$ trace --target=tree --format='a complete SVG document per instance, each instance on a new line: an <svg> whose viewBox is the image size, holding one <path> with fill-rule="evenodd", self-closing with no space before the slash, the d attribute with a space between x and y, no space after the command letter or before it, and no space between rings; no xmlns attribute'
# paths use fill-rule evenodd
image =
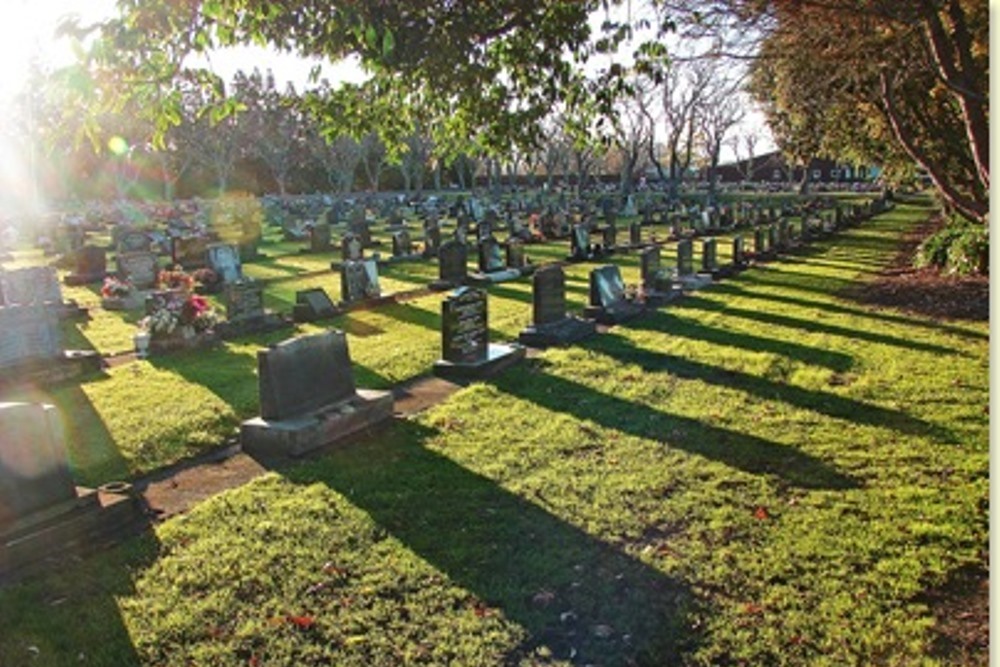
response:
<svg viewBox="0 0 1000 667"><path fill-rule="evenodd" d="M374 133L369 133L360 141L361 155L360 160L370 188L374 193L379 191L381 176L388 164L388 157L385 146L380 137Z"/></svg>
<svg viewBox="0 0 1000 667"><path fill-rule="evenodd" d="M704 109L700 118L700 127L707 161L708 199L710 203L714 203L716 198L716 175L723 144L727 135L744 117L744 102L739 93L741 83L739 79L728 78L721 72L713 78L712 89L706 94Z"/></svg>
<svg viewBox="0 0 1000 667"><path fill-rule="evenodd" d="M619 173L620 193L622 200L634 192L635 184L634 176L642 158L651 152L652 128L647 115L651 87L648 82L636 76L631 82L633 90L632 95L619 101L618 106L619 111L614 123L614 144L620 155Z"/></svg>

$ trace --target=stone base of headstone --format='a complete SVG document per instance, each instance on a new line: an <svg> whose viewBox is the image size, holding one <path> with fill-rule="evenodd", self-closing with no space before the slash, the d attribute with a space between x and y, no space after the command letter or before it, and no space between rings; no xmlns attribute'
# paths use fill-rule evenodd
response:
<svg viewBox="0 0 1000 667"><path fill-rule="evenodd" d="M514 280L521 278L524 274L521 269L516 269L512 268L500 271L484 272L473 272L468 274L468 283L478 285L492 284Z"/></svg>
<svg viewBox="0 0 1000 667"><path fill-rule="evenodd" d="M151 338L149 344L149 352L153 354L164 354L184 350L191 350L209 346L219 341L219 335L213 331L208 331L197 333L190 333L179 328L168 335L158 335Z"/></svg>
<svg viewBox="0 0 1000 667"><path fill-rule="evenodd" d="M670 291L660 290L654 290L646 291L642 296L642 301L643 305L649 308L658 308L669 304L681 298L683 294L681 290L675 290L671 289Z"/></svg>
<svg viewBox="0 0 1000 667"><path fill-rule="evenodd" d="M392 392L358 389L356 396L306 414L281 420L269 420L259 417L245 421L241 424L240 437L242 449L251 455L297 457L319 448L329 445L392 417L393 413Z"/></svg>
<svg viewBox="0 0 1000 667"><path fill-rule="evenodd" d="M0 375L0 387L38 385L42 386L54 384L79 377L87 373L100 371L102 367L102 358L98 352L89 350L67 350L60 357L28 360L17 364L5 367Z"/></svg>
<svg viewBox="0 0 1000 667"><path fill-rule="evenodd" d="M437 279L428 284L428 289L435 291L448 291L461 286L463 284L457 282Z"/></svg>
<svg viewBox="0 0 1000 667"><path fill-rule="evenodd" d="M269 333L293 326L294 322L289 318L273 312L267 312L260 316L244 318L236 321L226 321L218 323L215 327L215 333L219 338L226 340L245 335Z"/></svg>
<svg viewBox="0 0 1000 667"><path fill-rule="evenodd" d="M101 305L104 310L113 311L121 311L140 310L144 308L146 299L149 292L133 292L128 295L121 297L102 297L101 301Z"/></svg>
<svg viewBox="0 0 1000 667"><path fill-rule="evenodd" d="M387 305L396 302L396 296L392 294L373 298L361 299L349 302L343 301L337 302L337 307L341 313L354 310L364 310L376 308L383 305Z"/></svg>
<svg viewBox="0 0 1000 667"><path fill-rule="evenodd" d="M609 325L613 325L625 322L634 319L643 313L644 309L643 304L633 301L620 300L610 307L592 306L585 306L583 313L584 317L595 321L600 324Z"/></svg>
<svg viewBox="0 0 1000 667"><path fill-rule="evenodd" d="M425 259L425 257L422 253L417 252L405 255L391 256L379 261L379 264L388 264L417 261L421 261Z"/></svg>
<svg viewBox="0 0 1000 667"><path fill-rule="evenodd" d="M528 347L541 348L556 346L565 346L582 340L596 333L596 323L592 320L584 319L577 317L569 316L562 320L541 325L530 325L519 333L518 342Z"/></svg>
<svg viewBox="0 0 1000 667"><path fill-rule="evenodd" d="M699 273L697 274L690 274L682 276L675 276L674 281L676 288L687 291L695 291L707 287L713 283L713 278L712 274L706 273Z"/></svg>
<svg viewBox="0 0 1000 667"><path fill-rule="evenodd" d="M111 490L111 484L108 490L77 487L77 497L20 518L0 532L0 577L6 577L19 571L36 569L49 564L56 565L60 559L78 556L132 534L146 525L147 520L139 499L127 485Z"/></svg>
<svg viewBox="0 0 1000 667"><path fill-rule="evenodd" d="M452 362L441 358L433 363L433 375L450 380L462 380L488 377L498 373L514 365L526 356L526 349L520 345L489 343L485 358L472 362Z"/></svg>
<svg viewBox="0 0 1000 667"><path fill-rule="evenodd" d="M76 300L69 300L61 303L56 303L52 304L59 320L89 319L89 309L79 305Z"/></svg>

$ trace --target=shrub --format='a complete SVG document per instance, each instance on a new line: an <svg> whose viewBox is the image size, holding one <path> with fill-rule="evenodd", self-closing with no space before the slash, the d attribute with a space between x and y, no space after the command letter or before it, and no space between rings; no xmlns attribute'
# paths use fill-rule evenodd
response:
<svg viewBox="0 0 1000 667"><path fill-rule="evenodd" d="M987 226L972 223L952 220L944 227L925 239L917 249L914 264L917 268L936 267L949 273L968 274L981 273L988 274L989 236Z"/></svg>

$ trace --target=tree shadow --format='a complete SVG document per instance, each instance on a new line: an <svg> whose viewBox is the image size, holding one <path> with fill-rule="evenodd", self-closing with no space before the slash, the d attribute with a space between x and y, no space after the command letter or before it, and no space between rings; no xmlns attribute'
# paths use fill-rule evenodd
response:
<svg viewBox="0 0 1000 667"><path fill-rule="evenodd" d="M671 336L703 341L717 345L757 352L764 352L782 356L807 364L818 365L840 372L848 370L853 364L853 358L849 355L838 352L824 350L792 342L707 326L701 323L678 317L667 312L657 311L629 323L629 329L646 330L664 333Z"/></svg>
<svg viewBox="0 0 1000 667"><path fill-rule="evenodd" d="M284 474L297 484L325 483L372 516L387 531L482 602L481 614L498 610L526 631L525 640L506 655L502 665L517 665L543 647L555 658L573 662L611 665L676 664L680 650L688 648L691 639L684 619L693 600L686 586L547 511L537 504L501 488L495 481L467 469L424 445L437 431L412 422L401 422L376 443L366 443L361 453L350 447L332 452L312 465L298 466Z"/></svg>
<svg viewBox="0 0 1000 667"><path fill-rule="evenodd" d="M726 304L696 296L687 296L682 303L685 308L714 312L723 312L730 317L738 317L768 325L798 329L811 333L836 335L849 340L861 339L873 343L917 351L938 354L956 354L954 349L932 344L919 342L883 334L847 328L829 324L771 313L732 307Z"/></svg>
<svg viewBox="0 0 1000 667"><path fill-rule="evenodd" d="M803 488L838 489L856 488L859 483L820 460L793 447L728 429L710 425L700 420L668 413L598 391L574 381L543 373L518 374L508 373L491 380L498 389L556 412L572 415L581 420L592 420L605 427L646 439L662 442L667 446L705 457L751 474L773 474L790 485ZM545 368L544 359L531 360L538 367Z"/></svg>
<svg viewBox="0 0 1000 667"><path fill-rule="evenodd" d="M901 411L884 408L826 392L811 390L758 376L717 367L696 361L637 347L631 341L613 333L609 333L590 345L620 361L639 365L646 373L666 373L684 379L692 379L745 392L763 399L782 402L834 418L880 428L890 429L910 436L929 436L943 441L954 442L955 438L949 430L911 416Z"/></svg>

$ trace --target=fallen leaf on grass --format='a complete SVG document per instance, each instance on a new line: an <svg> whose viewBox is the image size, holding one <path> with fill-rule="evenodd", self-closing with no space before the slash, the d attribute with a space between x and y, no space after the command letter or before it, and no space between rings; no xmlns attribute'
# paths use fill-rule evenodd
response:
<svg viewBox="0 0 1000 667"><path fill-rule="evenodd" d="M754 517L759 520L766 520L770 518L770 516L766 508L762 506L758 506L754 512Z"/></svg>
<svg viewBox="0 0 1000 667"><path fill-rule="evenodd" d="M315 624L315 619L311 616L289 615L285 617L287 621L298 628L303 629L311 629Z"/></svg>

